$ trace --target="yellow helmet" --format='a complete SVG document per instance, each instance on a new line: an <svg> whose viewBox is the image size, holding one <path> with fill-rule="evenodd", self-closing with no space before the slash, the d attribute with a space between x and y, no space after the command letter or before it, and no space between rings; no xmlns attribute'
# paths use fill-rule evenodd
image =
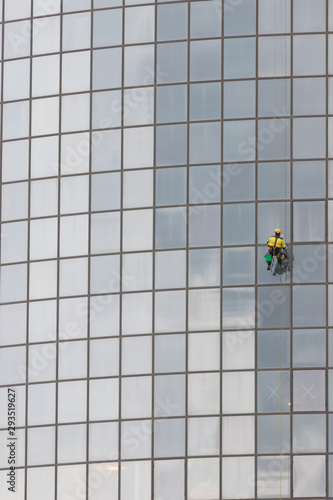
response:
<svg viewBox="0 0 333 500"><path fill-rule="evenodd" d="M275 233L280 234L281 232L281 231L278 227L276 230L275 228Z"/></svg>
<svg viewBox="0 0 333 500"><path fill-rule="evenodd" d="M282 233L281 238L282 239L284 239L284 235Z"/></svg>

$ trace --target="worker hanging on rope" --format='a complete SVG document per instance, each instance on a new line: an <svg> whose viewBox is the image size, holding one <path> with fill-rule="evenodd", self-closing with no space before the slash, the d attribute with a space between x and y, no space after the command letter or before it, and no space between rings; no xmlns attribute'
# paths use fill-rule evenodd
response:
<svg viewBox="0 0 333 500"><path fill-rule="evenodd" d="M281 235L281 230L277 228L275 231L275 235L270 237L267 243L268 247L268 251L265 256L265 259L267 263L267 270L270 270L273 257L277 258L279 268L283 267L282 266L282 261L286 256L286 245L283 238L283 235Z"/></svg>

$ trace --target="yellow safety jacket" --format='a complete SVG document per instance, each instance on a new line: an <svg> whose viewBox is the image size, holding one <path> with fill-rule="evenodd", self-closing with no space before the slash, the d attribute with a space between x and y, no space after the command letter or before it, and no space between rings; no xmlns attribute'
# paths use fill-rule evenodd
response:
<svg viewBox="0 0 333 500"><path fill-rule="evenodd" d="M271 236L267 242L267 244L269 247L282 248L286 248L286 245L283 239L279 238L277 238L274 236Z"/></svg>

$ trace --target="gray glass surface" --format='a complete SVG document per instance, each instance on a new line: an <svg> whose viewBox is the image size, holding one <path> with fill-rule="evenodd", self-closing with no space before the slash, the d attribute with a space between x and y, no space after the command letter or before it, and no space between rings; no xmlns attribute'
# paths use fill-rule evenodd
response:
<svg viewBox="0 0 333 500"><path fill-rule="evenodd" d="M254 244L255 240L254 226L255 224L255 208L253 204L243 203L245 204L229 204L224 206L223 215L223 245ZM235 226L239 227L239 231L235 232Z"/></svg>
<svg viewBox="0 0 333 500"><path fill-rule="evenodd" d="M187 77L187 44L183 41L178 43L166 43L157 45L157 67L160 69L156 76L157 83L172 83L186 81Z"/></svg>
<svg viewBox="0 0 333 500"><path fill-rule="evenodd" d="M237 5L237 8L231 8L234 6L230 5L228 9L228 3L224 9L224 35L229 36L250 35L255 34L256 30L256 5L254 0L248 0Z"/></svg>
<svg viewBox="0 0 333 500"><path fill-rule="evenodd" d="M223 165L222 185L223 191L223 201L252 201L255 197L255 165L250 163L251 164L237 164Z"/></svg>
<svg viewBox="0 0 333 500"><path fill-rule="evenodd" d="M122 9L115 9L111 10L98 11L94 12L93 19L94 28L93 31L93 43L94 47L98 47L116 45L120 45L122 41L121 37L122 35Z"/></svg>
<svg viewBox="0 0 333 500"><path fill-rule="evenodd" d="M281 328L290 326L290 285L285 285L281 286L277 284L274 286L265 286L258 289L257 307L258 321L258 326L261 328Z"/></svg>
<svg viewBox="0 0 333 500"><path fill-rule="evenodd" d="M201 120L209 120L220 119L221 115L221 84L217 82L211 83L199 83L190 85L190 121Z"/></svg>
<svg viewBox="0 0 333 500"><path fill-rule="evenodd" d="M217 286L220 282L220 249L197 249L189 251L189 287L212 286Z"/></svg>
<svg viewBox="0 0 333 500"><path fill-rule="evenodd" d="M276 162L272 163L260 163L258 166L258 200L275 200L286 199L290 197L290 163L285 163Z"/></svg>
<svg viewBox="0 0 333 500"><path fill-rule="evenodd" d="M295 327L305 327L324 326L326 321L326 287L323 285L303 285L305 286L300 286L295 290L294 288L293 299L293 323Z"/></svg>
<svg viewBox="0 0 333 500"><path fill-rule="evenodd" d="M232 329L253 328L254 324L255 308L254 288L250 287L244 288L236 288L224 289L223 294L223 324L225 328Z"/></svg>
<svg viewBox="0 0 333 500"><path fill-rule="evenodd" d="M256 65L255 60L256 42L254 38L237 38L235 39L226 39L224 43L224 78L228 79L235 78L253 78L255 75L255 67Z"/></svg>
<svg viewBox="0 0 333 500"><path fill-rule="evenodd" d="M189 132L190 151L189 152L189 161L194 164L199 163L216 163L221 161L221 127L219 122L210 122L212 123L196 124L191 124Z"/></svg>
<svg viewBox="0 0 333 500"><path fill-rule="evenodd" d="M284 115L290 115L290 78L284 78L279 80L273 79L260 79L258 82L258 115L261 117L272 117Z"/></svg>
<svg viewBox="0 0 333 500"><path fill-rule="evenodd" d="M293 411L323 411L325 407L325 372L322 370L298 370L294 371L293 384Z"/></svg>
<svg viewBox="0 0 333 500"><path fill-rule="evenodd" d="M257 410L259 413L284 412L290 412L290 373L288 369L284 371L262 371L258 372L257 385Z"/></svg>
<svg viewBox="0 0 333 500"><path fill-rule="evenodd" d="M293 149L295 158L321 158L325 157L326 139L325 118L297 118L293 120Z"/></svg>
<svg viewBox="0 0 333 500"><path fill-rule="evenodd" d="M174 334L172 335L159 335L155 340L155 370L157 373L176 372L181 372L185 371L185 336Z"/></svg>
<svg viewBox="0 0 333 500"><path fill-rule="evenodd" d="M156 90L156 117L157 123L179 122L186 121L187 111L187 87L184 85L175 85L173 86L170 85L166 86L159 86Z"/></svg>
<svg viewBox="0 0 333 500"><path fill-rule="evenodd" d="M186 200L186 169L182 167L180 168L168 168L158 169L156 172L156 205L159 206L174 205L185 204Z"/></svg>
<svg viewBox="0 0 333 500"><path fill-rule="evenodd" d="M206 165L204 166L198 166L190 167L189 172L189 201L191 204L219 202L221 197L221 189L220 185L221 171L221 167L218 165Z"/></svg>
<svg viewBox="0 0 333 500"><path fill-rule="evenodd" d="M292 258L293 262L293 281L296 283L323 282L326 278L326 270L325 247L322 245L318 244L316 245L294 245Z"/></svg>
<svg viewBox="0 0 333 500"><path fill-rule="evenodd" d="M223 129L223 142L224 146L223 153L223 162L246 161L253 161L255 158L255 136L255 122L252 120L242 121L225 121Z"/></svg>
<svg viewBox="0 0 333 500"><path fill-rule="evenodd" d="M257 420L257 447L258 453L281 453L281 451L285 453L290 451L290 417L286 415L258 415Z"/></svg>
<svg viewBox="0 0 333 500"><path fill-rule="evenodd" d="M190 4L190 38L204 38L217 37L221 36L221 25L219 16L216 15L216 9L214 3L210 1L201 1Z"/></svg>
<svg viewBox="0 0 333 500"><path fill-rule="evenodd" d="M181 248L185 247L186 239L186 224L185 209L179 208L168 208L164 209L160 209L156 210L156 217L155 215L156 227L155 240L156 248L160 249L165 248L174 248L176 247Z"/></svg>
<svg viewBox="0 0 333 500"><path fill-rule="evenodd" d="M196 41L190 42L190 81L212 80L221 78L221 40L205 40L203 41Z"/></svg>
<svg viewBox="0 0 333 500"><path fill-rule="evenodd" d="M312 202L294 202L294 242L313 241L323 241L325 238L325 202L319 201Z"/></svg>
<svg viewBox="0 0 333 500"><path fill-rule="evenodd" d="M291 4L290 0L278 0L277 2L274 0L259 0L259 33L262 34L272 33L276 33L277 25L282 32L283 33L290 32L290 26Z"/></svg>
<svg viewBox="0 0 333 500"><path fill-rule="evenodd" d="M282 369L290 367L290 338L289 331L282 330L280 331L259 331L257 337L257 365L259 369L277 368Z"/></svg>
<svg viewBox="0 0 333 500"><path fill-rule="evenodd" d="M314 115L325 114L326 100L326 83L324 78L295 78L293 82L293 93L294 97L293 102L293 113L296 115Z"/></svg>
<svg viewBox="0 0 333 500"><path fill-rule="evenodd" d="M293 42L293 70L295 76L304 75L320 75L325 73L325 66L326 54L325 39L325 35L295 35Z"/></svg>
<svg viewBox="0 0 333 500"><path fill-rule="evenodd" d="M187 11L186 4L182 3L178 4L173 4L167 5L159 5L157 8L157 41L161 41L182 39L187 38Z"/></svg>
<svg viewBox="0 0 333 500"><path fill-rule="evenodd" d="M293 335L293 367L318 367L325 366L326 360L326 336L324 330L312 330L294 330Z"/></svg>
<svg viewBox="0 0 333 500"><path fill-rule="evenodd" d="M250 80L246 81L224 82L224 100L223 102L224 106L224 118L250 118L255 116L255 105L256 101L255 86L255 81Z"/></svg>
<svg viewBox="0 0 333 500"><path fill-rule="evenodd" d="M223 251L223 285L239 285L244 284L249 285L254 284L255 276L255 254L254 247L236 248L225 248Z"/></svg>
<svg viewBox="0 0 333 500"><path fill-rule="evenodd" d="M221 223L220 218L220 207L217 205L209 206L211 205L201 205L193 208L193 212L189 214L189 247L198 246L210 246L219 245L221 237L220 232Z"/></svg>
<svg viewBox="0 0 333 500"><path fill-rule="evenodd" d="M324 161L310 161L306 162L293 162L293 196L296 198L324 198L326 190L326 166Z"/></svg>
<svg viewBox="0 0 333 500"><path fill-rule="evenodd" d="M156 162L158 166L183 164L186 163L187 153L186 143L187 129L186 125L167 125L156 127Z"/></svg>
<svg viewBox="0 0 333 500"><path fill-rule="evenodd" d="M324 452L326 451L326 420L324 415L309 414L293 415L293 453Z"/></svg>

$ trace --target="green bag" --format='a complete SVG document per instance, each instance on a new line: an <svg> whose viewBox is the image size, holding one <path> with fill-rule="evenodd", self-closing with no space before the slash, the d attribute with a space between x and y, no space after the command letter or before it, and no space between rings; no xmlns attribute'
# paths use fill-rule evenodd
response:
<svg viewBox="0 0 333 500"><path fill-rule="evenodd" d="M268 252L265 254L265 259L267 263L271 263L272 259L272 254Z"/></svg>

